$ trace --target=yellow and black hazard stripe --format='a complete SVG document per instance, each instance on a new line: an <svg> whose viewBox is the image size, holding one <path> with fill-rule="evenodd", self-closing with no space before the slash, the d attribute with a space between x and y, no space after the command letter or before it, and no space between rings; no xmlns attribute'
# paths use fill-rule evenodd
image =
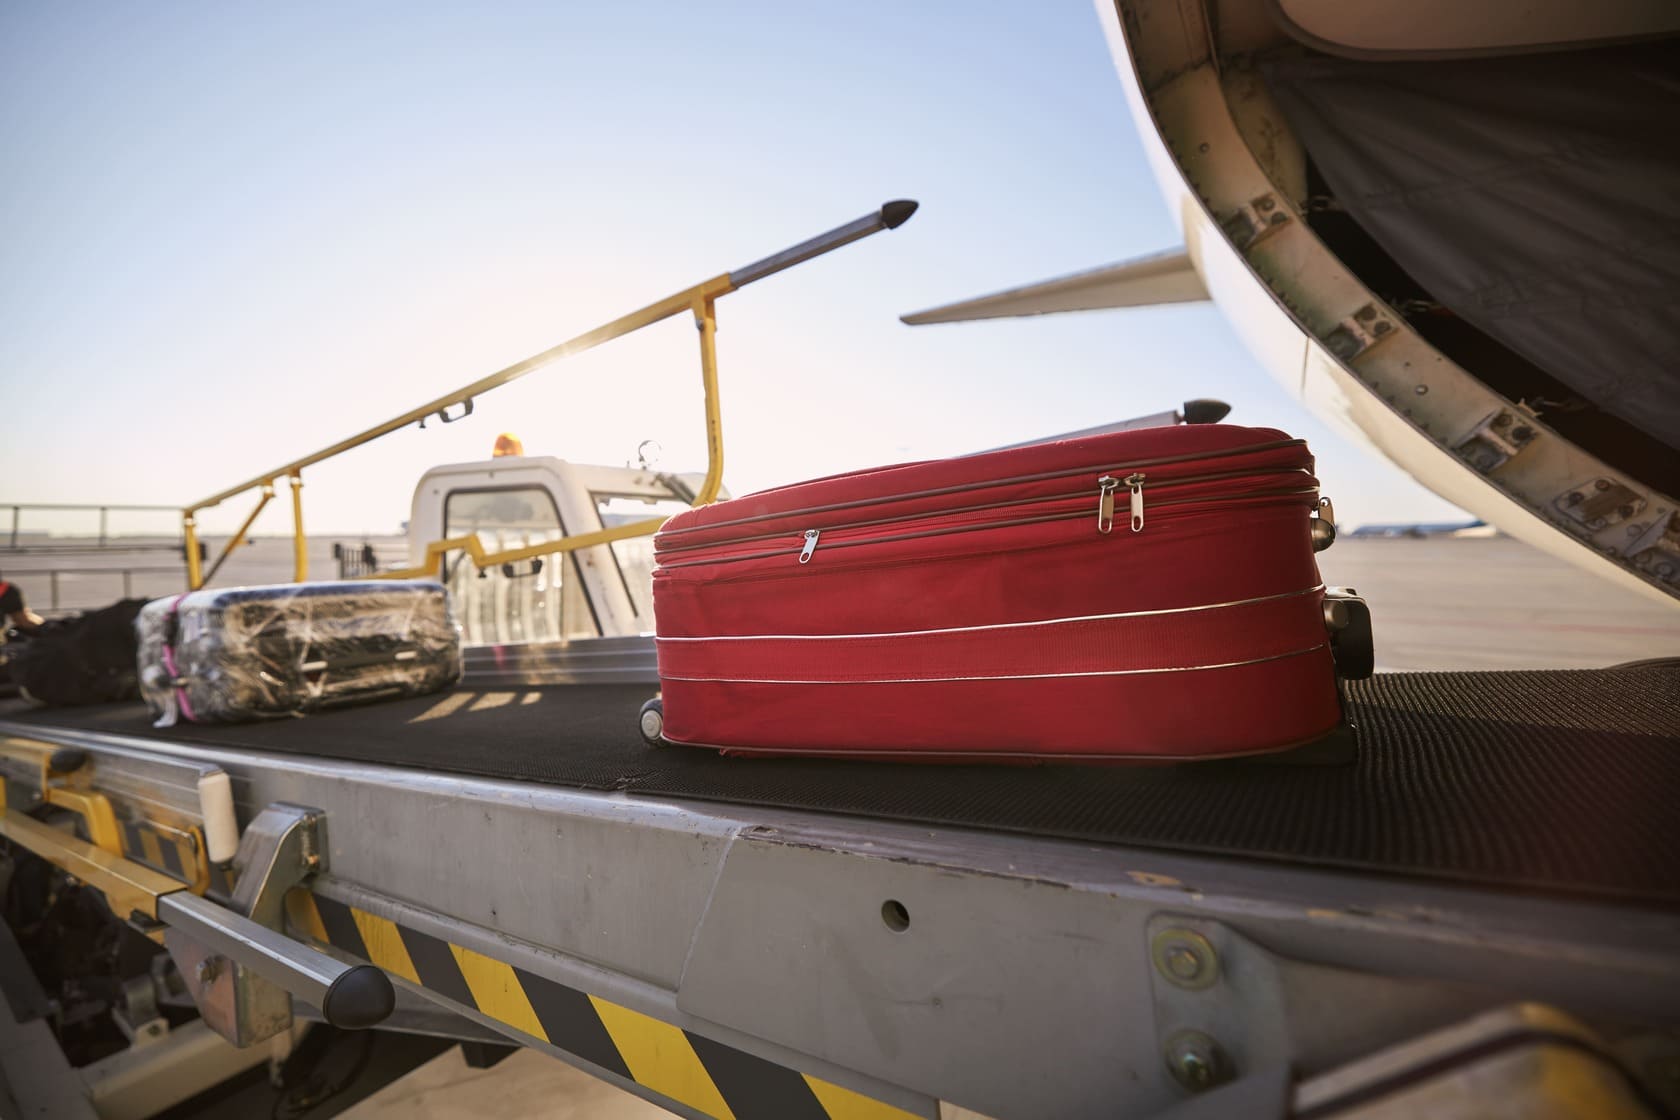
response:
<svg viewBox="0 0 1680 1120"><path fill-rule="evenodd" d="M301 888L287 895L288 916L301 932L453 1002L475 1009L527 1037L562 1050L716 1120L912 1120L915 1114L723 1044L607 1000L533 974L502 961Z"/></svg>
<svg viewBox="0 0 1680 1120"><path fill-rule="evenodd" d="M196 893L203 893L211 884L212 870L203 855L204 848L200 832L196 827L188 830L170 828L145 820L119 822L123 855L186 884Z"/></svg>

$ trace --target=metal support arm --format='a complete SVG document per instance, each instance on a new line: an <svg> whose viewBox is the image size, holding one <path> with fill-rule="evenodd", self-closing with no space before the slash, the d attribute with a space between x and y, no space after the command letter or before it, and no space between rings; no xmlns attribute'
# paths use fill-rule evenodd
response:
<svg viewBox="0 0 1680 1120"><path fill-rule="evenodd" d="M158 901L158 917L170 927L165 942L174 942L176 931L238 967L246 967L291 995L321 1008L326 1021L335 1026L354 1029L374 1026L384 1020L395 1006L395 992L386 974L371 964L348 965L214 903L185 892L175 892ZM205 968L216 956L202 956L190 976L208 989L222 973L216 965Z"/></svg>
<svg viewBox="0 0 1680 1120"><path fill-rule="evenodd" d="M702 374L705 387L708 466L706 481L694 504L705 504L714 500L722 484L722 434L717 389L715 300L744 286L872 234L902 225L918 209L915 201L897 200L885 203L874 212L735 270L712 278L586 332L330 446L209 497L182 510L190 588L197 589L204 583L196 556L196 514L249 490L271 487L288 476L293 486L295 578L300 582L307 578L307 542L302 527L301 470L436 415L447 423L471 414L474 398L549 365L691 309L701 333ZM474 549L466 549L480 567L569 550L625 537L651 535L662 522L652 519L612 530L617 535L585 534L514 552L486 554ZM383 579L434 574L444 551L467 547L456 540L428 544L425 562L413 570L383 574ZM460 415L452 416L447 411L458 404L466 408Z"/></svg>

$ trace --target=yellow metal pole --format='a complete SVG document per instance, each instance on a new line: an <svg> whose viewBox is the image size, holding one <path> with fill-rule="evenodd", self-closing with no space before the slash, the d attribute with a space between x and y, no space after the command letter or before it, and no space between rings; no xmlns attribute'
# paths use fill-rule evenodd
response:
<svg viewBox="0 0 1680 1120"><path fill-rule="evenodd" d="M482 569L565 552L640 536L651 536L661 528L666 519L661 517L574 535L534 545L493 553L485 553L476 535L433 541L426 546L426 558L419 566L398 570L388 570L363 579L405 579L441 575L441 562L450 551L464 551L477 567Z"/></svg>
<svg viewBox="0 0 1680 1120"><path fill-rule="evenodd" d="M245 542L246 535L267 504L275 496L272 486L264 486L258 503L223 548L203 578L203 583L211 581L234 550Z"/></svg>
<svg viewBox="0 0 1680 1120"><path fill-rule="evenodd" d="M716 329L715 296L703 295L695 300L693 308L699 335L705 410L708 465L703 483L693 502L694 506L706 505L714 501L722 486L724 450L721 421L716 350Z"/></svg>
<svg viewBox="0 0 1680 1120"><path fill-rule="evenodd" d="M445 409L513 381L547 365L678 314L691 306L697 298L726 294L736 287L725 273L593 329L368 430L196 503L188 512L210 508L231 497L289 475L294 477L303 469L429 417Z"/></svg>
<svg viewBox="0 0 1680 1120"><path fill-rule="evenodd" d="M882 205L878 210L773 255L692 286L507 367L379 425L205 499L184 510L189 521L194 514L248 490L276 484L280 478L292 477L295 508L298 504L299 471L465 402L557 361L691 309L699 322L707 391L708 441L711 463L700 504L712 501L721 486L721 426L716 400L714 299L876 232L901 226L917 209L916 202L896 199ZM196 562L189 559L189 578L195 588L202 583ZM300 552L297 567L300 580L308 565ZM305 547L298 515L297 547Z"/></svg>
<svg viewBox="0 0 1680 1120"><path fill-rule="evenodd" d="M305 582L308 577L308 547L303 520L302 489L304 484L299 473L292 473L291 479L294 526L294 581L300 583Z"/></svg>
<svg viewBox="0 0 1680 1120"><path fill-rule="evenodd" d="M37 821L16 810L6 808L0 815L0 836L30 850L103 894L114 912L125 916L137 911L149 918L156 918L158 897L186 889L183 883L96 845L81 840L65 831Z"/></svg>
<svg viewBox="0 0 1680 1120"><path fill-rule="evenodd" d="M203 580L195 518L192 512L187 511L183 513L183 545L187 569L188 583L188 591L196 590L203 586Z"/></svg>
<svg viewBox="0 0 1680 1120"><path fill-rule="evenodd" d="M663 525L664 519L655 518L496 553L485 553L476 535L427 543L426 559L416 567L385 572L366 578L389 579L417 578L434 574L441 579L442 566L449 550L463 550L479 569L636 537L652 535ZM696 507L712 503L721 489L724 457L716 348L715 296L701 294L694 299L692 309L699 334L709 468L692 504Z"/></svg>

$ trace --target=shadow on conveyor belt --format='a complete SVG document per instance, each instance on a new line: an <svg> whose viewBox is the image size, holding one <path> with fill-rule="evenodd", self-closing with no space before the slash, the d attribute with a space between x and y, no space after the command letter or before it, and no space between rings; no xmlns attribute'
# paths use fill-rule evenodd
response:
<svg viewBox="0 0 1680 1120"><path fill-rule="evenodd" d="M707 750L646 747L636 731L636 713L652 689L636 685L460 692L263 724L150 731L140 705L40 712L0 705L0 718L118 733L654 796L704 799L1457 880L1511 888L1615 898L1671 908L1680 901L1680 666L1669 664L1601 670L1385 674L1349 687L1360 749L1357 763L1332 769L1215 762L1165 767L1039 767L924 766L814 760L724 759Z"/></svg>

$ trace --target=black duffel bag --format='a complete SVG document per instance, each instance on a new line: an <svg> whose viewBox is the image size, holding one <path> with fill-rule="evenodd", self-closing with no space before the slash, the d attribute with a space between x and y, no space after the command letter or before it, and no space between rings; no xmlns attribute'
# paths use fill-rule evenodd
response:
<svg viewBox="0 0 1680 1120"><path fill-rule="evenodd" d="M137 645L134 621L147 600L129 599L66 619L50 620L33 632L6 643L5 650L12 683L35 703L54 707L104 703L138 698Z"/></svg>

